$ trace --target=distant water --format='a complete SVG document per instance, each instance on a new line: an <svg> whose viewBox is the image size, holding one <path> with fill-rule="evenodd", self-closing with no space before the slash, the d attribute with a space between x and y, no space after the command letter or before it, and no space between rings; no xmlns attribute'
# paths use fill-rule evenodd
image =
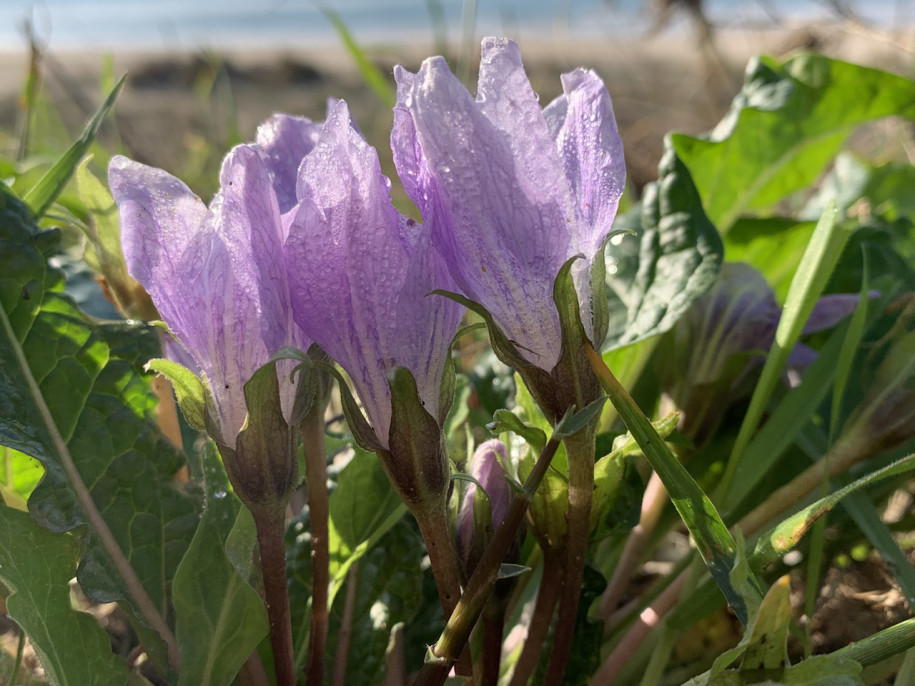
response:
<svg viewBox="0 0 915 686"><path fill-rule="evenodd" d="M206 47L284 47L336 43L335 33L313 0L0 0L0 51L22 50L23 41L20 24L31 15L38 36L56 49L168 49ZM496 34L516 36L577 35L628 35L645 30L649 22L643 10L650 0L476 0L475 31L477 36ZM323 3L337 11L359 41L391 41L433 37L433 11L436 7L451 40L460 37L465 0L329 0ZM750 24L771 21L772 16L797 19L830 16L824 0L706 0L707 12L717 24ZM912 24L915 19L915 0L863 0L849 3L864 19L884 26L896 23Z"/></svg>

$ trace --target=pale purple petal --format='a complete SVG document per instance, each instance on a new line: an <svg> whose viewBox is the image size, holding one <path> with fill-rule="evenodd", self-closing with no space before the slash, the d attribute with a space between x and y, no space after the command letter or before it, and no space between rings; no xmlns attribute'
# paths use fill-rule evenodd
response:
<svg viewBox="0 0 915 686"><path fill-rule="evenodd" d="M213 358L221 375L236 376L244 382L280 348L288 346L307 351L311 342L293 321L283 248L283 229L277 200L266 164L254 146L241 145L233 149L223 162L220 180L222 189L212 205L208 222L221 240L228 257L231 276L226 285L227 300L222 318L222 329L231 337L222 342L224 354ZM294 399L294 387L281 371L281 397L285 416L290 416ZM215 292L222 290L214 285Z"/></svg>
<svg viewBox="0 0 915 686"><path fill-rule="evenodd" d="M587 258L573 267L586 327L590 329L589 266L609 229L624 181L623 163L609 99L599 79L586 71L566 76L564 99L545 117L524 71L516 44L504 39L484 39L477 99L473 100L441 58L429 58L415 75L397 67L398 97L392 141L395 163L408 193L419 208L462 293L487 309L529 362L550 371L559 359L561 344L559 323L552 296L554 282L562 264L580 252ZM594 115L611 118L611 122L589 122Z"/></svg>
<svg viewBox="0 0 915 686"><path fill-rule="evenodd" d="M543 114L558 149L566 176L579 205L579 210L584 221L575 223L572 228L582 232L574 242L590 261L608 236L625 184L626 173L622 142L619 135L609 95L602 81L593 71L580 69L562 76L563 94L545 108Z"/></svg>
<svg viewBox="0 0 915 686"><path fill-rule="evenodd" d="M199 320L199 313L206 303L206 293L196 287L199 282L192 277L204 271L205 257L210 252L213 236L201 230L207 211L206 206L182 181L162 170L138 163L121 156L114 156L109 165L109 182L112 194L119 208L122 247L128 272L141 283L150 294L162 318L189 350L205 345L206 334Z"/></svg>
<svg viewBox="0 0 915 686"><path fill-rule="evenodd" d="M161 315L210 384L220 424L221 440L231 448L247 417L242 385L283 345L306 349L310 343L293 323L282 250L282 227L277 202L263 158L254 146L239 146L228 154L221 170L221 190L207 210L185 185L167 173L116 156L112 161L109 174L112 191L120 211L123 247L129 271L148 290ZM288 417L291 412L294 388L287 381L281 381L282 402Z"/></svg>
<svg viewBox="0 0 915 686"><path fill-rule="evenodd" d="M388 373L399 365L408 368L416 378L420 396L431 413L437 408L442 369L462 309L439 297L425 297L435 277L436 259L428 250L419 225L400 216L390 202L388 180L382 175L376 153L351 125L345 102L334 104L317 146L301 166L298 192L300 203L290 224L286 255L296 321L349 373L378 437L386 444L391 415Z"/></svg>
<svg viewBox="0 0 915 686"><path fill-rule="evenodd" d="M298 170L303 159L315 146L323 124L304 117L296 117L283 114L275 114L260 125L257 130L256 141L263 151L275 191L281 214L285 213L295 205L297 199L295 193Z"/></svg>
<svg viewBox="0 0 915 686"><path fill-rule="evenodd" d="M810 316L804 326L802 334L806 335L831 328L853 313L857 307L860 298L860 294L829 294L821 297L814 306ZM874 298L879 296L879 292L873 291L868 296Z"/></svg>

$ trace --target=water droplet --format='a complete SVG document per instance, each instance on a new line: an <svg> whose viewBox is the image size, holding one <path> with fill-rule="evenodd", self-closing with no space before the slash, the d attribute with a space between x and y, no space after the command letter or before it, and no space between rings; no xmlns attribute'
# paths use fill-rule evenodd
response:
<svg viewBox="0 0 915 686"><path fill-rule="evenodd" d="M624 234L620 233L615 235L610 238L610 244L617 246L621 244L624 238Z"/></svg>
<svg viewBox="0 0 915 686"><path fill-rule="evenodd" d="M223 499L227 496L227 492L225 491L218 491L212 496L216 499Z"/></svg>

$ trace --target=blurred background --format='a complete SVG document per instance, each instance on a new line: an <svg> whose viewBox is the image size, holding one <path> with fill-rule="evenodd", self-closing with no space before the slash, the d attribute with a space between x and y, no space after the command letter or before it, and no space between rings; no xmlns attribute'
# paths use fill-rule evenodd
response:
<svg viewBox="0 0 915 686"><path fill-rule="evenodd" d="M654 178L664 133L674 129L694 134L710 129L722 116L739 88L747 61L755 54L781 55L804 48L905 73L913 68L915 0L704 0L329 0L323 4L303 0L0 0L0 147L22 147L21 131L27 116L36 132L30 149L17 151L20 160L71 141L117 77L129 71L129 79L116 107L117 131L105 133L119 151L183 176L204 197L215 188L218 160L231 144L252 139L258 123L277 110L322 119L327 96L346 98L370 142L384 149L391 121L390 98L384 92L397 62L414 69L425 55L444 54L473 91L480 37L503 34L518 40L535 89L546 103L560 91L559 74L581 65L596 69L610 89L625 145L633 191ZM373 89L366 69L373 70L383 81Z"/></svg>

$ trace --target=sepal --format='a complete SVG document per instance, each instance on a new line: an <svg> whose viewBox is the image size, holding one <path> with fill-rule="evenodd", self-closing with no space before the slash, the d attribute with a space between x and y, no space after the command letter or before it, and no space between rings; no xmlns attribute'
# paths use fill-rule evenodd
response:
<svg viewBox="0 0 915 686"><path fill-rule="evenodd" d="M387 449L378 451L389 478L408 508L434 501L443 501L448 492L450 471L440 424L423 406L414 377L405 367L396 367L389 377L391 395L392 415Z"/></svg>
<svg viewBox="0 0 915 686"><path fill-rule="evenodd" d="M207 422L207 408L212 406L212 398L198 376L185 366L164 358L150 359L146 365L146 369L163 375L170 381L174 389L177 401L189 425L199 431L206 431L213 425L213 421Z"/></svg>
<svg viewBox="0 0 915 686"><path fill-rule="evenodd" d="M344 412L346 419L354 440L359 447L369 452L377 452L385 449L383 444L361 410L341 372L330 362L316 361L315 365L322 369L337 380Z"/></svg>
<svg viewBox="0 0 915 686"><path fill-rule="evenodd" d="M236 439L236 446L233 450L222 444L218 444L228 475L237 495L252 512L285 508L291 493L297 485L298 473L294 433L284 417L281 404L275 359L260 367L243 387L248 412L246 421Z"/></svg>

